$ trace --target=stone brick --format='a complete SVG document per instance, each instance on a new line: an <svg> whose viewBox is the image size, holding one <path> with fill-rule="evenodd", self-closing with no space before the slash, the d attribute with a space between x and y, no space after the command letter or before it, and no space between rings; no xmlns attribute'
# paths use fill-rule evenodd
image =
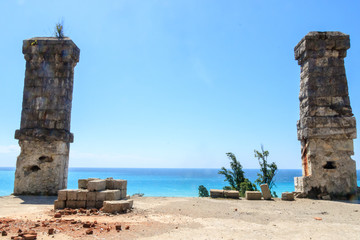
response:
<svg viewBox="0 0 360 240"><path fill-rule="evenodd" d="M92 180L88 182L87 186L89 191L100 191L105 190L106 186L106 181L104 180Z"/></svg>
<svg viewBox="0 0 360 240"><path fill-rule="evenodd" d="M77 200L79 201L76 201L76 207L77 209L82 208L86 208L86 201L84 201L80 200L81 201Z"/></svg>
<svg viewBox="0 0 360 240"><path fill-rule="evenodd" d="M96 208L96 201L86 201L86 208L92 209L90 208Z"/></svg>
<svg viewBox="0 0 360 240"><path fill-rule="evenodd" d="M87 192L87 200L90 201L96 201L96 193L98 192Z"/></svg>
<svg viewBox="0 0 360 240"><path fill-rule="evenodd" d="M86 179L78 179L78 188L81 189L87 189L87 184L88 180Z"/></svg>
<svg viewBox="0 0 360 240"><path fill-rule="evenodd" d="M66 202L66 206L67 208L76 209L77 207L77 201L75 200L67 200Z"/></svg>
<svg viewBox="0 0 360 240"><path fill-rule="evenodd" d="M88 190L79 189L77 195L77 200L80 201L86 201L87 199Z"/></svg>
<svg viewBox="0 0 360 240"><path fill-rule="evenodd" d="M294 193L290 192L283 192L281 196L281 200L288 201L294 201Z"/></svg>
<svg viewBox="0 0 360 240"><path fill-rule="evenodd" d="M270 200L272 198L270 190L268 186L268 184L263 184L261 185L260 186L261 190L264 200Z"/></svg>
<svg viewBox="0 0 360 240"><path fill-rule="evenodd" d="M116 200L120 200L121 197L120 190L107 190L103 191L105 192L105 200L109 201Z"/></svg>
<svg viewBox="0 0 360 240"><path fill-rule="evenodd" d="M239 199L240 195L239 196L239 191L233 190L224 190L224 197L227 198Z"/></svg>
<svg viewBox="0 0 360 240"><path fill-rule="evenodd" d="M99 209L103 207L103 202L105 201L96 201L95 203L95 207Z"/></svg>
<svg viewBox="0 0 360 240"><path fill-rule="evenodd" d="M98 191L100 192L96 192L96 201L105 201L106 197L106 191Z"/></svg>
<svg viewBox="0 0 360 240"><path fill-rule="evenodd" d="M245 194L246 199L249 200L260 200L262 199L262 195L261 192L257 191L246 191Z"/></svg>
<svg viewBox="0 0 360 240"><path fill-rule="evenodd" d="M112 178L108 178L104 180L106 181L106 189L112 190L113 188L114 190L114 180Z"/></svg>
<svg viewBox="0 0 360 240"><path fill-rule="evenodd" d="M106 201L104 202L103 211L107 213L117 213L126 212L126 211L131 209L133 204L133 200L119 200L117 201Z"/></svg>
<svg viewBox="0 0 360 240"><path fill-rule="evenodd" d="M78 197L78 191L80 190L74 189L69 189L71 190L67 190L67 200L76 200L78 199L77 195Z"/></svg>
<svg viewBox="0 0 360 240"><path fill-rule="evenodd" d="M210 189L210 197L213 198L223 198L224 196L224 190L212 189Z"/></svg>
<svg viewBox="0 0 360 240"><path fill-rule="evenodd" d="M124 190L120 190L120 199L125 199L127 195L127 191L125 188Z"/></svg>
<svg viewBox="0 0 360 240"><path fill-rule="evenodd" d="M127 189L127 180L114 179L113 182L113 189L123 190Z"/></svg>
<svg viewBox="0 0 360 240"><path fill-rule="evenodd" d="M65 189L61 190L59 190L58 193L58 200L62 201L66 201L67 199L67 190Z"/></svg>
<svg viewBox="0 0 360 240"><path fill-rule="evenodd" d="M54 207L55 211L57 209L64 209L66 206L66 201L60 200L55 200L54 203Z"/></svg>

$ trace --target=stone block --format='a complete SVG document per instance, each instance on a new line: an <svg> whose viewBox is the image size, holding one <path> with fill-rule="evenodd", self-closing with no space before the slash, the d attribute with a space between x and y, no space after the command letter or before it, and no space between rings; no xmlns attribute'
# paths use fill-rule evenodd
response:
<svg viewBox="0 0 360 240"><path fill-rule="evenodd" d="M66 201L67 199L67 190L65 189L61 190L59 190L58 193L58 200L61 201Z"/></svg>
<svg viewBox="0 0 360 240"><path fill-rule="evenodd" d="M106 201L104 202L103 211L107 213L117 213L126 212L126 211L131 209L133 205L133 200L119 200L117 201Z"/></svg>
<svg viewBox="0 0 360 240"><path fill-rule="evenodd" d="M127 195L127 190L125 189L121 190L120 191L120 199L125 199Z"/></svg>
<svg viewBox="0 0 360 240"><path fill-rule="evenodd" d="M103 191L105 192L105 200L109 201L116 200L120 200L121 198L121 190L107 190Z"/></svg>
<svg viewBox="0 0 360 240"><path fill-rule="evenodd" d="M87 192L87 200L90 201L96 201L96 193L98 192Z"/></svg>
<svg viewBox="0 0 360 240"><path fill-rule="evenodd" d="M210 197L213 198L223 198L224 196L224 190L212 189L210 189Z"/></svg>
<svg viewBox="0 0 360 240"><path fill-rule="evenodd" d="M79 189L77 195L77 200L80 201L86 201L87 199L88 190L83 189Z"/></svg>
<svg viewBox="0 0 360 240"><path fill-rule="evenodd" d="M96 192L96 201L105 201L106 195L106 191L98 191L100 192Z"/></svg>
<svg viewBox="0 0 360 240"><path fill-rule="evenodd" d="M87 199L86 204L86 208L92 209L90 208L96 208L96 201L88 201Z"/></svg>
<svg viewBox="0 0 360 240"><path fill-rule="evenodd" d="M76 207L77 209L82 208L86 208L86 201L76 201Z"/></svg>
<svg viewBox="0 0 360 240"><path fill-rule="evenodd" d="M76 201L77 200L78 190L76 189L72 190L67 190L67 200L72 200Z"/></svg>
<svg viewBox="0 0 360 240"><path fill-rule="evenodd" d="M55 211L57 209L64 209L66 206L66 201L60 200L55 200L54 203L54 207Z"/></svg>
<svg viewBox="0 0 360 240"><path fill-rule="evenodd" d="M264 200L271 200L271 196L272 198L270 190L268 186L268 184L263 184L261 185L260 186L261 190Z"/></svg>
<svg viewBox="0 0 360 240"><path fill-rule="evenodd" d="M66 208L76 209L77 207L77 201L73 200L67 200L66 203Z"/></svg>
<svg viewBox="0 0 360 240"><path fill-rule="evenodd" d="M227 198L239 199L240 195L239 196L239 191L233 190L224 190L224 197Z"/></svg>
<svg viewBox="0 0 360 240"><path fill-rule="evenodd" d="M262 195L261 192L257 191L246 191L245 194L247 200L260 200L262 199Z"/></svg>
<svg viewBox="0 0 360 240"><path fill-rule="evenodd" d="M294 201L294 193L292 192L283 192L281 196L281 200L288 201Z"/></svg>
<svg viewBox="0 0 360 240"><path fill-rule="evenodd" d="M89 191L100 191L105 190L106 186L106 181L104 180L92 180L88 182L87 187Z"/></svg>
<svg viewBox="0 0 360 240"><path fill-rule="evenodd" d="M106 189L112 190L113 188L114 190L114 180L112 178L108 178L104 180L106 181Z"/></svg>
<svg viewBox="0 0 360 240"><path fill-rule="evenodd" d="M95 203L95 207L99 209L103 207L103 205L104 201L96 201Z"/></svg>
<svg viewBox="0 0 360 240"><path fill-rule="evenodd" d="M113 186L114 184L113 189L115 189L122 190L127 189L127 180L114 179L113 182Z"/></svg>
<svg viewBox="0 0 360 240"><path fill-rule="evenodd" d="M78 179L78 188L81 189L87 189L87 185L88 181L87 179Z"/></svg>

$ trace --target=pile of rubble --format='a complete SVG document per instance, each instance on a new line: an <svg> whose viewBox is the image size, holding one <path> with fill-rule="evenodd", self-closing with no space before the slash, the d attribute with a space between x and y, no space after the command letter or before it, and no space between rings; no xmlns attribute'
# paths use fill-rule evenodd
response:
<svg viewBox="0 0 360 240"><path fill-rule="evenodd" d="M72 209L89 208L95 208L99 209L102 208L102 211L107 213L124 212L131 209L133 204L133 200L129 200L129 196L126 195L127 191L127 180L122 180L109 178L105 179L91 178L86 179L78 179L78 185L79 189L66 189L58 191L58 199L54 203L54 209L61 209L68 208Z"/></svg>

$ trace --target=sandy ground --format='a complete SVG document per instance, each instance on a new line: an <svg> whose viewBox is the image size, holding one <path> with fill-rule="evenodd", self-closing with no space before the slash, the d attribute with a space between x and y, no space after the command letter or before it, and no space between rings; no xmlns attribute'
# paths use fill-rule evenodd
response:
<svg viewBox="0 0 360 240"><path fill-rule="evenodd" d="M55 198L51 197L23 197L8 196L0 198L0 219L16 219L8 224L8 236L0 237L0 239L8 239L12 236L16 236L15 228L31 228L38 233L38 239L144 239L257 239L360 239L360 204L346 202L324 201L301 199L291 202L283 201L276 199L272 201L256 201L201 198L144 197L134 198L134 210L125 214L107 216L103 215L92 215L80 214L63 216L59 219L54 219L54 213L52 203ZM86 235L86 229L81 224L87 221L96 223L93 235ZM51 222L49 226L43 227L34 227L35 223ZM55 229L55 235L48 235L47 230L50 226ZM122 231L115 231L115 225L122 225ZM0 227L4 229L4 222ZM112 229L106 232L106 228ZM125 230L128 225L129 230Z"/></svg>

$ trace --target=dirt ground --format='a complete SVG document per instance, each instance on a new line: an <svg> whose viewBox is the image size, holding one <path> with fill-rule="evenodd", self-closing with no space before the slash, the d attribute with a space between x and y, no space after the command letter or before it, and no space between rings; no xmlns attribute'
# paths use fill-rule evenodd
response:
<svg viewBox="0 0 360 240"><path fill-rule="evenodd" d="M19 229L23 232L32 231L37 233L37 239L160 239L312 239L360 239L360 204L346 202L324 201L301 199L289 202L276 199L272 201L256 201L221 199L198 198L158 197L142 197L134 198L134 207L132 211L125 214L115 215L106 215L100 212L70 214L55 218L52 204L55 198L53 197L6 196L0 198L0 232L4 230L8 236L0 236L0 240L10 238L18 235ZM54 229L54 234L48 234L50 228ZM93 234L86 234L90 229Z"/></svg>

